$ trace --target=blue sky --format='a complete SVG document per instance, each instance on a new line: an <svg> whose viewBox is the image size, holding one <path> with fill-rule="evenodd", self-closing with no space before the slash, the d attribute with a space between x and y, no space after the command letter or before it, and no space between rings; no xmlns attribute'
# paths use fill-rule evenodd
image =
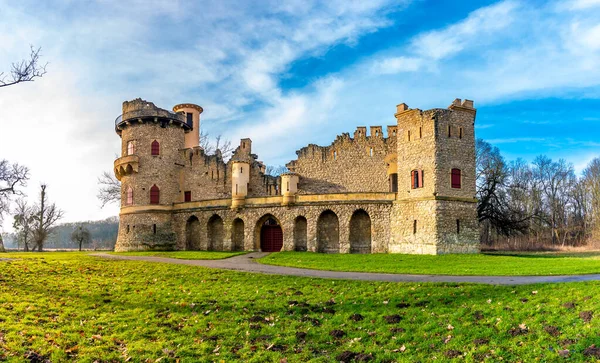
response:
<svg viewBox="0 0 600 363"><path fill-rule="evenodd" d="M338 133L351 132L358 126L394 124L395 105L405 101L412 108L447 107L455 97L473 99L477 108L476 135L498 146L506 157L531 159L540 154L569 160L579 171L594 157L600 156L600 0L507 1L420 1L416 0L334 1L121 1L0 1L0 69L5 71L11 62L27 55L29 43L43 48L44 59L50 62L47 76L33 83L0 89L0 135L11 135L0 142L0 156L29 166L33 175L27 192L33 194L41 181L49 183L51 196L67 213L65 221L101 218L119 213L116 207L100 209L96 197L96 177L104 170L110 170L120 142L113 129L113 121L119 114L122 101L141 97L167 109L178 103L193 102L203 106L202 129L236 142L242 137L252 137L254 150L266 164L283 164L295 157L295 151L309 143L330 144Z"/></svg>

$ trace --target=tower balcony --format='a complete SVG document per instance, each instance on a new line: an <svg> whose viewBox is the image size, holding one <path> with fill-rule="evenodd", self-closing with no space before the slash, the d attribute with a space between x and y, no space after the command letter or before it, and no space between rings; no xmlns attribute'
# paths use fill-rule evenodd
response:
<svg viewBox="0 0 600 363"><path fill-rule="evenodd" d="M193 128L193 124L187 121L186 116L182 113L174 113L163 109L155 108L149 108L145 109L143 108L124 113L115 119L115 131L120 135L122 130L129 125L137 123L154 122L160 123L162 127L166 127L168 125L175 125L184 128L187 132Z"/></svg>
<svg viewBox="0 0 600 363"><path fill-rule="evenodd" d="M138 172L139 162L139 155L128 155L123 157L116 159L114 163L114 171L116 178L120 181L123 176Z"/></svg>

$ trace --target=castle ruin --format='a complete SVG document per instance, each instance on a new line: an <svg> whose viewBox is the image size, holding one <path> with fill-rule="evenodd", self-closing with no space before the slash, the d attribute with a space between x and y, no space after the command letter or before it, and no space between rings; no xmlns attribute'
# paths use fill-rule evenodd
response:
<svg viewBox="0 0 600 363"><path fill-rule="evenodd" d="M286 165L289 171L277 177L267 175L265 166L252 151L252 140L243 138L229 160L225 161L219 150L209 156L199 144L200 116L204 109L194 104L178 104L170 112L141 99L124 102L122 115L115 120L115 130L122 140L121 157L114 161L114 173L121 182L121 212L116 251L160 250L273 251L306 251L332 253L401 253L422 254L479 253L479 237L476 209L474 120L476 112L472 101L456 99L447 109L413 110L405 104L398 105L394 125L388 126L385 135L382 126L358 127L352 135L345 133L339 136L328 146L309 145L296 152L299 157Z"/></svg>

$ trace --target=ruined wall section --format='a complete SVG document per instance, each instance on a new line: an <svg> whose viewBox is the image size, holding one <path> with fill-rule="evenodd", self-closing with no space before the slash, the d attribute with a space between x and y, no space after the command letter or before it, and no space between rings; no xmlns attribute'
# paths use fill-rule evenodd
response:
<svg viewBox="0 0 600 363"><path fill-rule="evenodd" d="M219 152L212 155L205 154L203 148L182 149L182 162L185 166L182 185L182 192L191 191L191 201L211 199L219 199L229 197L231 193L227 188L227 181L231 175Z"/></svg>
<svg viewBox="0 0 600 363"><path fill-rule="evenodd" d="M250 173L248 197L254 197L274 195L279 195L278 178L265 175L265 167L263 163L257 160L257 156L251 153L251 140L243 139L233 153L232 157L226 163L219 151L211 155L205 154L203 148L181 149L181 164L184 165L181 184L182 196L180 201L184 201L182 192L191 191L192 201L232 198L232 165L234 161L247 161L250 166Z"/></svg>
<svg viewBox="0 0 600 363"><path fill-rule="evenodd" d="M298 194L313 194L355 192L390 192L390 186L388 171L390 156L396 153L396 136L397 130L395 126L388 127L388 137L384 137L383 131L381 126L370 127L370 135L367 135L366 127L358 127L352 138L347 132L338 136L334 142L329 146L324 147L312 144L297 151L298 159L292 161L286 165L290 171L298 173L300 177L298 187Z"/></svg>

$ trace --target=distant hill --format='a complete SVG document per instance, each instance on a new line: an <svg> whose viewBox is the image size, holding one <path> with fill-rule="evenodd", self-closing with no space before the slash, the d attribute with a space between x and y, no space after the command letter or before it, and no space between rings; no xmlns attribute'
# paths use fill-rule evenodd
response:
<svg viewBox="0 0 600 363"><path fill-rule="evenodd" d="M116 242L118 230L118 217L110 217L104 220L66 223L60 224L56 227L46 242L44 247L50 249L73 249L78 248L77 244L71 241L70 237L73 230L80 223L87 227L91 234L92 241L90 245L82 247L85 249L113 249ZM17 245L15 235L11 233L3 234L4 244L5 248L10 249L16 249Z"/></svg>

